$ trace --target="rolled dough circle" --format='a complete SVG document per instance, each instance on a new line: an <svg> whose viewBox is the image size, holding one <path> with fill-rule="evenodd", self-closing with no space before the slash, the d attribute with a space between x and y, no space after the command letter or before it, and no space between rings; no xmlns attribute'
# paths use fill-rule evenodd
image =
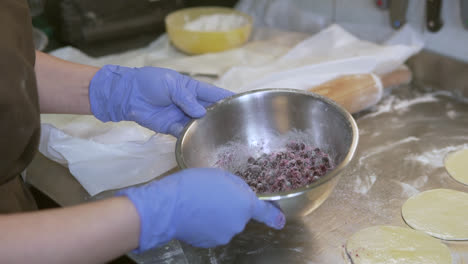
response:
<svg viewBox="0 0 468 264"><path fill-rule="evenodd" d="M468 240L468 193L447 189L434 189L417 194L408 199L402 206L402 214L403 218L408 225L413 228L424 232L435 237L447 240Z"/></svg>
<svg viewBox="0 0 468 264"><path fill-rule="evenodd" d="M448 154L445 159L444 162L445 167L450 176L459 182L463 184L468 185L468 149L464 149Z"/></svg>
<svg viewBox="0 0 468 264"><path fill-rule="evenodd" d="M452 264L452 258L448 247L435 238L416 230L394 226L374 226L359 231L349 238L346 245L346 252L351 259L353 264L373 264L377 263L382 264L418 264L422 263L429 264Z"/></svg>

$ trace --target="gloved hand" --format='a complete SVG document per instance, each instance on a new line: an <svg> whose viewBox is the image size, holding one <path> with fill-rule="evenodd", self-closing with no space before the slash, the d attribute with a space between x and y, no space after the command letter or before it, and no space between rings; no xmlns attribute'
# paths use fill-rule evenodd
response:
<svg viewBox="0 0 468 264"><path fill-rule="evenodd" d="M206 112L205 107L234 94L232 92L198 81L169 69L150 67L134 68L112 65L106 65L97 72L92 79L89 86L89 96L92 113L100 120L104 122L111 121L134 121L143 126L160 133L172 134L177 137L191 118L201 118Z"/></svg>
<svg viewBox="0 0 468 264"><path fill-rule="evenodd" d="M173 239L181 240L194 246L207 248L228 243L234 235L242 231L248 221L252 218L269 226L280 230L285 225L285 218L282 212L270 203L258 199L255 194L242 179L223 170L211 168L197 168L184 170L144 186L128 188L121 190L116 194L127 196L132 202L136 208L140 217L140 230L139 247L134 251L138 253L162 245Z"/></svg>

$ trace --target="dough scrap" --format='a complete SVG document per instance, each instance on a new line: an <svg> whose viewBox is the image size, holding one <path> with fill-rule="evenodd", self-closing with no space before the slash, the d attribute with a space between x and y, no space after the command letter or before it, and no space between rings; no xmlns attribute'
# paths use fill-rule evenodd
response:
<svg viewBox="0 0 468 264"><path fill-rule="evenodd" d="M434 189L417 194L408 199L403 205L402 210L402 214L403 218L408 225L413 228L424 232L435 237L447 240L468 240L468 193L447 189Z"/></svg>
<svg viewBox="0 0 468 264"><path fill-rule="evenodd" d="M348 255L352 260L352 264L418 264L422 263L429 264L452 264L452 258L448 247L435 238L416 230L394 226L373 226L359 231L349 238L346 245L346 250Z"/></svg>
<svg viewBox="0 0 468 264"><path fill-rule="evenodd" d="M444 162L445 167L450 176L459 182L463 184L468 185L468 149L464 149L448 154L445 159Z"/></svg>

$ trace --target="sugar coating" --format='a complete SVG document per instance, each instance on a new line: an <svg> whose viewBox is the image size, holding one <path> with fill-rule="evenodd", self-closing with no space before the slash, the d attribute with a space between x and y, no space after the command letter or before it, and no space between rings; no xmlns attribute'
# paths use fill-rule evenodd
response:
<svg viewBox="0 0 468 264"><path fill-rule="evenodd" d="M286 144L285 149L268 153L263 153L257 158L249 157L243 161L244 166L238 166L234 168L230 165L234 162L233 158L236 156L231 153L224 152L219 156L215 166L221 168L229 170L244 179L251 188L257 193L271 193L287 191L303 187L316 181L334 168L333 163L328 154L324 152L319 148L309 146L301 142L294 141Z"/></svg>

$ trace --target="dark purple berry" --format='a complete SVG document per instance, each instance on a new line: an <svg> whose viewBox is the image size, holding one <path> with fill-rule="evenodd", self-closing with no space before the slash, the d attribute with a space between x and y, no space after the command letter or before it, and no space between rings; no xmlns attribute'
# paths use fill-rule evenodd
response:
<svg viewBox="0 0 468 264"><path fill-rule="evenodd" d="M313 149L300 142L291 142L286 145L287 151L278 152L274 152L267 154L263 152L258 160L250 156L247 160L247 165L246 169L235 173L243 178L253 191L260 193L271 193L296 189L311 183L327 173L333 166L331 161L327 154L323 152L318 148ZM216 166L223 168L230 164L233 159L233 155L223 155L221 159L216 162Z"/></svg>

